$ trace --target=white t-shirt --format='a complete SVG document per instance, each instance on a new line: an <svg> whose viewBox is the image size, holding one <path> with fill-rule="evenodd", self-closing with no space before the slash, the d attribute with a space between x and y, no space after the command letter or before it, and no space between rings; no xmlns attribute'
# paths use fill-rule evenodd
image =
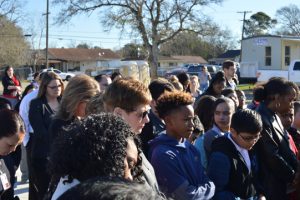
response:
<svg viewBox="0 0 300 200"><path fill-rule="evenodd" d="M230 134L228 134L228 137L234 145L238 151L239 151L243 158L246 164L250 174L251 171L251 163L249 155L248 150L241 147L237 144L235 143Z"/></svg>
<svg viewBox="0 0 300 200"><path fill-rule="evenodd" d="M29 141L30 137L29 133L33 133L33 130L29 121L29 110L31 101L37 97L38 93L39 90L37 88L30 93L25 96L21 102L19 109L19 113L24 122L25 128L25 137L23 141L24 146L26 146Z"/></svg>

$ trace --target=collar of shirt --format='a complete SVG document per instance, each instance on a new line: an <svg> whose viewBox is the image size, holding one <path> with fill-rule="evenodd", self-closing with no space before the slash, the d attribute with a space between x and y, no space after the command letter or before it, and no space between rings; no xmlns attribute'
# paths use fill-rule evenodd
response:
<svg viewBox="0 0 300 200"><path fill-rule="evenodd" d="M242 156L244 160L249 171L250 173L251 169L251 163L249 155L248 150L241 147L237 144L236 143L232 138L231 134L228 134L227 136L229 140L233 143L236 148Z"/></svg>

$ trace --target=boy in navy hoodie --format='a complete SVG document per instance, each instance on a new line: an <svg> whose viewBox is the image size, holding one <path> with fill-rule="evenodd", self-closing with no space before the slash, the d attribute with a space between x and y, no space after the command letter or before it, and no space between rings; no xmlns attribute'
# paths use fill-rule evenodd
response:
<svg viewBox="0 0 300 200"><path fill-rule="evenodd" d="M216 186L216 192L213 200L220 200L247 199L247 200L258 199L262 200L265 199L260 190L259 189L259 185L257 181L256 175L258 171L258 167L255 155L251 150L260 137L260 133L262 130L262 121L260 115L255 111L248 109L235 112L232 117L230 133L214 140L212 144L212 150L207 171L209 178L213 181Z"/></svg>
<svg viewBox="0 0 300 200"><path fill-rule="evenodd" d="M176 199L197 199L202 200L211 199L214 194L215 188L214 184L208 178L205 174L201 162L200 155L196 149L187 139L192 134L194 125L193 122L194 116L193 103L193 99L190 94L179 91L174 91L165 93L158 99L156 108L160 117L163 119L166 125L166 134L163 134L150 141L150 148L149 157L154 168L157 179L162 192L163 192L169 197Z"/></svg>

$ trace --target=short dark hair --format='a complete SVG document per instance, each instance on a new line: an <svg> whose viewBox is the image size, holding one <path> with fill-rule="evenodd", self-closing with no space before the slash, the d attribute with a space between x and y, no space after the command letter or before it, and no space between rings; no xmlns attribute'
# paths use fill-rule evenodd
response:
<svg viewBox="0 0 300 200"><path fill-rule="evenodd" d="M117 76L121 76L123 75L119 72L113 72L111 75L111 80L114 81L114 80Z"/></svg>
<svg viewBox="0 0 300 200"><path fill-rule="evenodd" d="M94 78L97 82L101 82L101 81L103 77L107 77L109 75L104 74L100 74L94 77Z"/></svg>
<svg viewBox="0 0 300 200"><path fill-rule="evenodd" d="M200 120L198 116L196 115L195 114L193 121L194 125L194 129L192 135L190 136L193 142L194 141L200 136L203 135L204 131L204 129L203 125Z"/></svg>
<svg viewBox="0 0 300 200"><path fill-rule="evenodd" d="M129 126L119 117L109 113L102 113L88 116L88 117L81 121L76 121L59 135L54 142L50 156L49 169L50 173L55 177L61 177L68 176L68 181L72 181L76 177L80 182L96 176L110 176L123 177L124 175L125 166L124 161L126 156L127 140L138 137L131 131ZM140 148L139 143L137 145L138 151ZM139 178L133 175L134 179ZM141 165L141 161L137 163Z"/></svg>
<svg viewBox="0 0 300 200"><path fill-rule="evenodd" d="M109 178L97 177L99 178L94 178L87 181L81 183L73 188L72 188L67 191L61 196L57 200L83 200L81 199L88 200L129 200L127 199L134 200L160 200L164 199L151 189L146 187L142 184L127 181L123 179L117 178Z"/></svg>
<svg viewBox="0 0 300 200"><path fill-rule="evenodd" d="M209 86L205 92L204 93L204 94L208 94L213 96L216 95L216 91L215 93L213 86L216 84L223 82L225 83L226 81L225 75L223 71L218 71L213 77L210 82Z"/></svg>
<svg viewBox="0 0 300 200"><path fill-rule="evenodd" d="M0 110L5 109L11 109L12 106L10 101L5 98L0 97Z"/></svg>
<svg viewBox="0 0 300 200"><path fill-rule="evenodd" d="M182 72L178 74L177 73L177 77L179 81L183 86L185 84L183 83L187 83L185 82L189 80L189 76L186 72Z"/></svg>
<svg viewBox="0 0 300 200"><path fill-rule="evenodd" d="M269 102L273 101L274 97L274 95L278 95L283 96L289 94L289 93L291 90L295 90L296 92L296 96L298 96L298 94L299 90L295 89L295 84L281 77L271 77L268 82L262 86L256 89L259 94L260 94L257 98L258 101L264 101L268 104Z"/></svg>
<svg viewBox="0 0 300 200"><path fill-rule="evenodd" d="M165 91L169 91L170 92L176 89L174 87L167 79L162 78L158 78L158 79L153 80L149 85L148 87L150 91L153 100L154 98L155 102Z"/></svg>
<svg viewBox="0 0 300 200"><path fill-rule="evenodd" d="M159 97L157 101L157 105L156 108L160 118L164 118L168 115L173 111L178 109L182 106L192 105L193 104L193 100L192 96L188 93L180 91L174 91L170 92L166 92Z"/></svg>
<svg viewBox="0 0 300 200"><path fill-rule="evenodd" d="M227 60L223 62L222 67L224 70L226 68L227 69L231 68L230 67L235 65L234 61L228 60Z"/></svg>
<svg viewBox="0 0 300 200"><path fill-rule="evenodd" d="M257 133L262 131L263 126L261 117L259 113L253 110L247 109L242 109L233 114L231 122L231 128L232 128L238 133L243 132L253 134L257 134Z"/></svg>
<svg viewBox="0 0 300 200"><path fill-rule="evenodd" d="M235 90L234 90L231 88L224 88L226 89L222 90L221 94L224 96L228 97L228 95L236 93Z"/></svg>
<svg viewBox="0 0 300 200"><path fill-rule="evenodd" d="M214 103L213 107L213 111L214 113L216 109L219 104L223 103L227 103L228 105L232 105L234 110L235 108L235 103L232 101L233 100L227 97L221 97L217 99Z"/></svg>
<svg viewBox="0 0 300 200"><path fill-rule="evenodd" d="M23 121L19 114L16 111L7 109L3 109L1 110L0 111L0 138L7 137L9 137L13 135L21 133L25 133L25 129Z"/></svg>
<svg viewBox="0 0 300 200"><path fill-rule="evenodd" d="M201 97L200 98L198 101L196 101L194 105L195 109L195 114L198 115L198 116L204 127L204 130L205 132L212 128L213 124L213 120L214 112L213 107L214 103L217 99L213 96L207 95L205 95Z"/></svg>
<svg viewBox="0 0 300 200"><path fill-rule="evenodd" d="M258 86L257 88L256 86L253 90L253 100L259 102L263 99L265 94L264 93L263 86Z"/></svg>

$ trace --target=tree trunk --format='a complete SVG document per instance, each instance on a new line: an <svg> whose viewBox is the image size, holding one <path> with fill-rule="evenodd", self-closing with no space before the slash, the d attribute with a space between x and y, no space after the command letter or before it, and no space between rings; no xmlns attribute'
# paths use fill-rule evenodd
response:
<svg viewBox="0 0 300 200"><path fill-rule="evenodd" d="M150 69L150 74L151 80L156 79L157 77L158 62L158 58L159 52L158 45L154 42L153 41L153 46L152 44L149 48L149 54L148 61Z"/></svg>

